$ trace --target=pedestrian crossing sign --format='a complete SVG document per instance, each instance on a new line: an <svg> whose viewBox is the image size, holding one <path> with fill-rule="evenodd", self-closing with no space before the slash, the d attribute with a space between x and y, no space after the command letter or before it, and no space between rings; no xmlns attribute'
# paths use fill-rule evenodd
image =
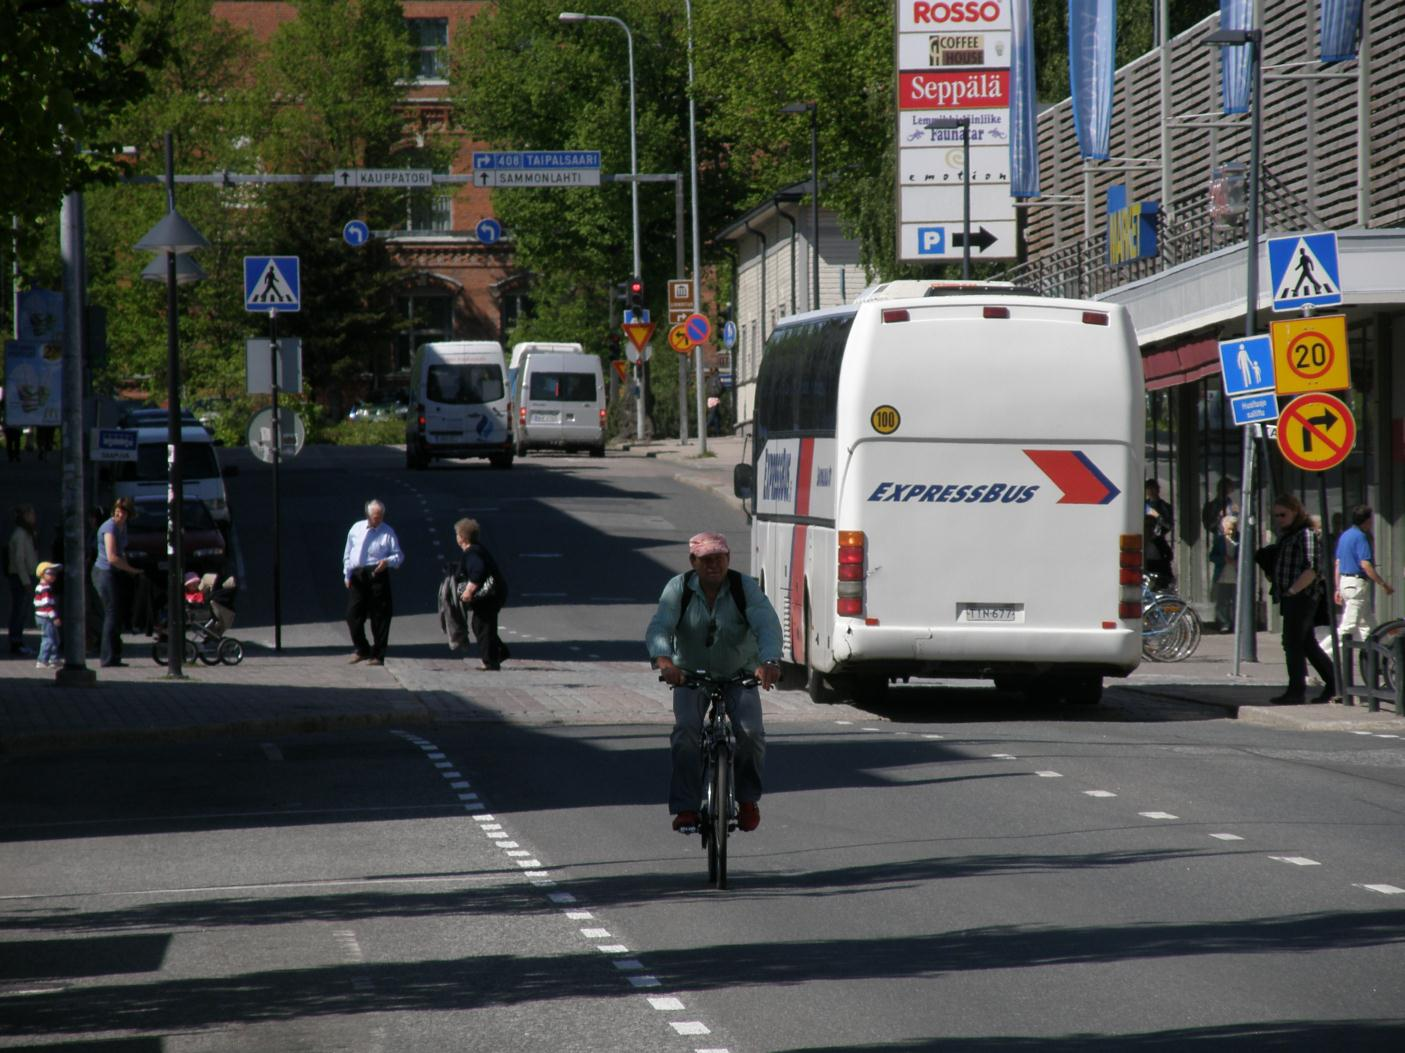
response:
<svg viewBox="0 0 1405 1053"><path fill-rule="evenodd" d="M1341 285L1336 231L1322 233L1271 238L1268 242L1269 269L1272 283L1273 311L1284 312L1307 306L1323 306L1340 304L1343 298Z"/></svg>
<svg viewBox="0 0 1405 1053"><path fill-rule="evenodd" d="M253 312L296 312L300 310L300 277L299 258L295 256L245 256L244 261L245 310Z"/></svg>

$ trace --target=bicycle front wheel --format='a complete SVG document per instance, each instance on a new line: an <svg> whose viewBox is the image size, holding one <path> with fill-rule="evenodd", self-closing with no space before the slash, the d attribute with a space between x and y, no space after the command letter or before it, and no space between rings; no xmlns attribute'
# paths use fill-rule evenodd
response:
<svg viewBox="0 0 1405 1053"><path fill-rule="evenodd" d="M731 820L733 789L732 784L732 768L730 755L722 753L715 766L712 794L712 849L710 853L710 875L714 880L716 889L723 890L727 889L727 856L728 828ZM715 868L711 865L715 854Z"/></svg>
<svg viewBox="0 0 1405 1053"><path fill-rule="evenodd" d="M704 768L703 799L700 815L699 831L703 847L707 853L708 883L715 884L717 880L718 868L717 848L713 818L717 810L715 803L715 762L710 760Z"/></svg>

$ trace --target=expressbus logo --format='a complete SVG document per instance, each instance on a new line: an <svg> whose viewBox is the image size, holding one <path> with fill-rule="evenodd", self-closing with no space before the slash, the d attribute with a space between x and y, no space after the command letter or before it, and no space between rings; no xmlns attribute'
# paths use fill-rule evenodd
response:
<svg viewBox="0 0 1405 1053"><path fill-rule="evenodd" d="M1009 503L1022 504L1028 502L1041 487L1037 484L1012 484L1002 483L972 484L903 484L895 482L880 482L867 501L896 502L903 503L916 500L922 503Z"/></svg>
<svg viewBox="0 0 1405 1053"><path fill-rule="evenodd" d="M956 0L952 2L925 2L921 0L914 0L912 7L913 21L918 24L979 23L994 23L1000 21L1002 14L1002 4L994 0Z"/></svg>
<svg viewBox="0 0 1405 1053"><path fill-rule="evenodd" d="M765 455L762 496L766 500L790 501L792 497L791 478L791 453L787 450L783 450L773 453L768 451Z"/></svg>

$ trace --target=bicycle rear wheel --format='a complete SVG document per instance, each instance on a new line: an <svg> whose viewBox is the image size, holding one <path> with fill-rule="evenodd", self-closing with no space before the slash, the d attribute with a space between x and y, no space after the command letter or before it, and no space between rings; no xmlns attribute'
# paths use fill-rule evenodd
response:
<svg viewBox="0 0 1405 1053"><path fill-rule="evenodd" d="M732 795L732 769L730 755L721 754L715 766L711 823L713 827L712 836L713 851L710 855L710 876L714 877L715 887L720 890L727 889L727 856L728 828L730 824ZM715 874L713 874L712 858L714 854L716 859Z"/></svg>

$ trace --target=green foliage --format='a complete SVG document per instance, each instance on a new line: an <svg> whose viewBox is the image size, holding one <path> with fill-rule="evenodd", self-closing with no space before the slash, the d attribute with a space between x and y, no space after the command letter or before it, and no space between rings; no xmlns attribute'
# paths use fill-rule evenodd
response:
<svg viewBox="0 0 1405 1053"><path fill-rule="evenodd" d="M381 445L396 445L405 443L405 421L398 419L380 420L342 420L325 427L319 434L319 441L348 446Z"/></svg>

